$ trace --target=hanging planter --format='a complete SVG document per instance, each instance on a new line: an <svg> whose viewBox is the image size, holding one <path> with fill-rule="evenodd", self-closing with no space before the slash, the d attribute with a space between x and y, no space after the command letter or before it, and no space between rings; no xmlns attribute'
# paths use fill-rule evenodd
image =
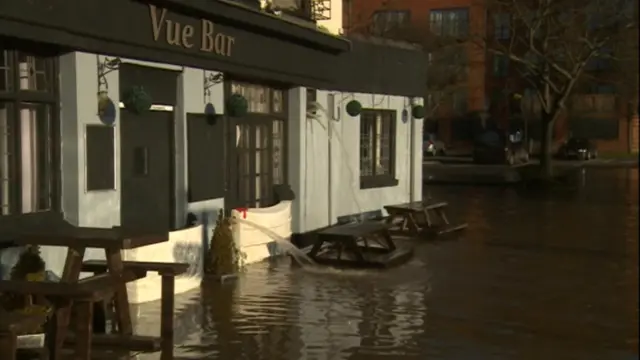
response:
<svg viewBox="0 0 640 360"><path fill-rule="evenodd" d="M232 117L241 117L246 115L248 110L248 103L246 99L243 95L235 93L231 95L227 100L226 105L227 109L227 113Z"/></svg>
<svg viewBox="0 0 640 360"><path fill-rule="evenodd" d="M152 99L150 95L146 92L142 86L134 86L124 91L122 101L126 110L133 112L131 113L140 114L149 111L152 105Z"/></svg>
<svg viewBox="0 0 640 360"><path fill-rule="evenodd" d="M412 117L415 119L422 119L424 118L426 114L424 106L420 105L414 105L412 109Z"/></svg>
<svg viewBox="0 0 640 360"><path fill-rule="evenodd" d="M362 111L362 106L360 102L356 100L352 100L347 103L346 107L346 111L350 116L354 117L359 115Z"/></svg>
<svg viewBox="0 0 640 360"><path fill-rule="evenodd" d="M107 125L112 125L115 123L116 115L116 107L114 103L108 96L106 92L100 92L98 95L98 116L101 122Z"/></svg>

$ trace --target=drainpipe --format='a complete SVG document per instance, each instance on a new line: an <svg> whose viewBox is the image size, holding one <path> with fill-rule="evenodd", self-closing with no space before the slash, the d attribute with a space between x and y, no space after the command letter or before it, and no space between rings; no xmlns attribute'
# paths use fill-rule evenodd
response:
<svg viewBox="0 0 640 360"><path fill-rule="evenodd" d="M409 184L410 190L410 202L418 201L421 199L415 199L416 194L414 189L415 185L416 165L415 167L416 153L416 135L415 133L416 129L415 122L413 116L413 111L408 110L404 110L407 111L407 117L410 124L410 177L409 175L410 180ZM410 109L412 109L414 105L414 99L410 97Z"/></svg>
<svg viewBox="0 0 640 360"><path fill-rule="evenodd" d="M328 182L327 184L328 194L327 213L328 219L327 225L329 226L333 224L333 203L332 170L332 160L333 156L332 147L333 124L333 120L335 113L335 94L327 94L327 106L328 110L327 117L327 164L328 162L327 175Z"/></svg>

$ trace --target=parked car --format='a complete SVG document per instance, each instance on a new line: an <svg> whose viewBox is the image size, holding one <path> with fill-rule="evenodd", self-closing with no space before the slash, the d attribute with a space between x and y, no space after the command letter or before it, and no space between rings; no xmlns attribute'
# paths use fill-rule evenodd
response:
<svg viewBox="0 0 640 360"><path fill-rule="evenodd" d="M423 142L423 154L426 158L426 156L446 156L446 151L444 142L438 140L435 134L427 134Z"/></svg>
<svg viewBox="0 0 640 360"><path fill-rule="evenodd" d="M597 148L594 142L588 139L584 138L571 138L559 147L559 151L558 149L557 157L561 159L569 159L588 160L597 158L598 154Z"/></svg>
<svg viewBox="0 0 640 360"><path fill-rule="evenodd" d="M474 163L483 164L505 164L512 165L520 163L527 163L529 160L529 154L522 142L513 143L508 140L506 136L497 131L485 131L478 136L475 141L472 155Z"/></svg>

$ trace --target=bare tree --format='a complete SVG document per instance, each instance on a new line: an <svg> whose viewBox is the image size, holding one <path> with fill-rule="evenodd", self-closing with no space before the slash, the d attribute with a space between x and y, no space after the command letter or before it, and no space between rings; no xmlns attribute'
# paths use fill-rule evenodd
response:
<svg viewBox="0 0 640 360"><path fill-rule="evenodd" d="M630 0L589 0L585 1L571 0L490 0L484 3L487 9L488 30L498 14L502 15L502 26L508 27L506 36L496 36L496 32L490 31L479 36L481 44L491 55L505 57L516 71L523 86L532 90L539 108L541 143L541 176L548 177L552 176L551 156L553 128L557 120L563 115L570 97L585 74L585 69L589 63L595 59L619 60L615 51L615 45L619 43L635 30L637 23L637 16L633 16L634 1Z"/></svg>

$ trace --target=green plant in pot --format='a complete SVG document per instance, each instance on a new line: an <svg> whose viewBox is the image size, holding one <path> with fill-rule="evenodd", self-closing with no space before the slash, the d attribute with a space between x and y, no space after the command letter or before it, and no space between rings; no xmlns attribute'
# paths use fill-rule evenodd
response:
<svg viewBox="0 0 640 360"><path fill-rule="evenodd" d="M350 116L354 117L360 115L362 111L362 106L360 102L356 100L352 100L347 103L346 107L346 111Z"/></svg>
<svg viewBox="0 0 640 360"><path fill-rule="evenodd" d="M131 112L137 114L141 114L147 111L149 111L152 105L152 98L145 90L142 86L132 86L123 92L122 97L122 101L126 109Z"/></svg>
<svg viewBox="0 0 640 360"><path fill-rule="evenodd" d="M240 94L234 93L228 98L226 102L227 112L230 116L235 117L241 117L246 115L248 111L248 104L247 100L244 96Z"/></svg>

